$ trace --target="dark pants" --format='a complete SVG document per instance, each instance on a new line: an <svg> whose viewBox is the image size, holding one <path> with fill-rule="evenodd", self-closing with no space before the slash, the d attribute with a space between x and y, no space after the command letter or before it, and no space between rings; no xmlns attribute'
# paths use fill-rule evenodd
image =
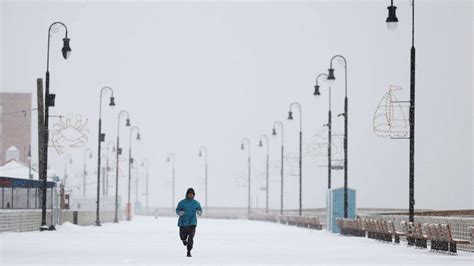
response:
<svg viewBox="0 0 474 266"><path fill-rule="evenodd" d="M192 225L194 226L185 226L179 227L180 229L179 228L180 239L183 241L187 241L187 250L190 251L193 247L193 240L195 233L196 229L196 225Z"/></svg>

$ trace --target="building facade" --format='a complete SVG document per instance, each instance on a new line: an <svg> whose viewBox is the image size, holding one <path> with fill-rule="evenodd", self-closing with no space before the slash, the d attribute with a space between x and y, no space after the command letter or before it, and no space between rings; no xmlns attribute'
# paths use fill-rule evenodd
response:
<svg viewBox="0 0 474 266"><path fill-rule="evenodd" d="M9 148L13 146L18 149L19 155L19 161L26 164L28 163L28 152L31 142L31 131L32 121L31 116L37 113L32 111L32 97L31 93L1 93L0 95L0 165L3 165L6 161L6 153Z"/></svg>

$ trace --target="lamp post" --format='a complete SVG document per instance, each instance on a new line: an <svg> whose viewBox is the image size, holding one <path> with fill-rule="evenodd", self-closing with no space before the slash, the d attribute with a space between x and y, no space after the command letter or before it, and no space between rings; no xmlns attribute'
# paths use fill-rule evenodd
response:
<svg viewBox="0 0 474 266"><path fill-rule="evenodd" d="M72 164L72 158L70 154L67 154L65 157L64 175L64 179L63 184L64 188L66 188L66 182L68 178L68 173L67 168L68 164Z"/></svg>
<svg viewBox="0 0 474 266"><path fill-rule="evenodd" d="M331 88L332 87L328 86L329 102L328 117L328 121L326 125L324 125L328 127L328 145L327 149L328 157L328 189L331 189L332 164L332 126L331 95ZM320 90L319 79L323 77L327 78L328 75L325 73L320 73L316 78L316 85L314 86L315 90L313 95L317 97L321 95Z"/></svg>
<svg viewBox="0 0 474 266"><path fill-rule="evenodd" d="M122 153L122 148L120 148L120 120L123 115L127 115L126 122L126 126L130 128L130 119L128 111L124 110L121 110L118 115L117 122L117 130L116 151L116 172L115 193L115 214L114 223L118 223L118 205L119 207L118 197L119 189L118 191L119 185L119 164L120 160L119 157Z"/></svg>
<svg viewBox="0 0 474 266"><path fill-rule="evenodd" d="M243 138L241 144L241 150L245 150L247 146L248 154L248 215L250 215L251 209L251 150L250 139L248 138Z"/></svg>
<svg viewBox="0 0 474 266"><path fill-rule="evenodd" d="M175 157L174 153L168 153L167 158L167 163L171 163L172 165L172 199L171 212L174 213L175 199Z"/></svg>
<svg viewBox="0 0 474 266"><path fill-rule="evenodd" d="M106 166L104 184L103 189L103 193L104 195L108 195L109 185L109 177L110 165L109 160L110 162L109 156L109 152L111 149L114 153L116 152L115 143L111 140L109 140L107 144L106 155Z"/></svg>
<svg viewBox="0 0 474 266"><path fill-rule="evenodd" d="M414 40L415 34L415 7L414 0L412 0L411 3L412 14L411 36L410 65L410 89L409 112L409 123L410 127L409 138L409 204L409 221L414 223L414 207L415 203L414 192L415 166L415 88L416 52ZM388 28L393 31L397 28L398 19L396 15L396 11L397 7L393 5L393 0L391 0L391 5L387 7L388 11L388 16L386 20ZM409 244L412 245L414 244L414 240L409 238Z"/></svg>
<svg viewBox="0 0 474 266"><path fill-rule="evenodd" d="M127 220L130 221L132 212L131 214L132 209L131 204L131 168L134 160L132 156L132 140L133 132L136 131L136 139L138 142L141 138L140 135L140 131L138 127L134 126L130 128L129 143L129 150L128 171L128 191L127 212Z"/></svg>
<svg viewBox="0 0 474 266"><path fill-rule="evenodd" d="M259 141L259 147L262 148L263 148L264 144L263 145L263 140L265 141L266 151L267 152L266 155L266 205L265 212L268 213L269 205L269 140L267 135L261 135Z"/></svg>
<svg viewBox="0 0 474 266"><path fill-rule="evenodd" d="M100 93L99 108L98 134L98 146L97 169L97 189L96 212L96 218L95 225L97 226L101 226L100 215L100 191L101 159L101 143L105 141L105 133L102 133L102 122L101 118L102 110L102 97L105 91L109 91L111 94L109 105L109 106L114 107L115 105L115 99L113 95L113 89L107 86L106 86L101 89Z"/></svg>
<svg viewBox="0 0 474 266"><path fill-rule="evenodd" d="M83 196L85 199L86 193L86 183L87 169L86 165L87 157L89 157L89 159L92 159L92 152L90 148L86 148L84 151L84 157L83 166L84 164L83 173Z"/></svg>
<svg viewBox="0 0 474 266"><path fill-rule="evenodd" d="M146 158L142 160L141 166L145 168L146 174L146 211L148 214L149 206L149 166L148 161Z"/></svg>
<svg viewBox="0 0 474 266"><path fill-rule="evenodd" d="M281 165L280 169L281 179L281 191L280 198L281 203L280 210L280 214L283 214L284 204L284 155L284 127L282 122L280 121L275 121L273 125L272 131L272 135L275 136L277 135L277 129L276 131L277 125L280 129L281 133Z"/></svg>
<svg viewBox="0 0 474 266"><path fill-rule="evenodd" d="M302 213L302 109L301 104L297 102L293 102L291 105L290 103L288 120L293 120L293 114L292 112L293 108L297 108L299 111L300 118L299 139L299 214L301 217Z"/></svg>
<svg viewBox="0 0 474 266"><path fill-rule="evenodd" d="M348 106L347 83L347 61L345 57L341 55L336 55L331 58L330 63L330 68L328 69L328 73L327 80L330 87L334 87L335 78L334 74L333 61L337 58L342 59L344 63L345 75L345 88L344 109L344 113L337 115L340 116L344 116L344 139L343 143L344 149L344 218L348 218Z"/></svg>
<svg viewBox="0 0 474 266"><path fill-rule="evenodd" d="M55 107L55 94L49 93L49 88L50 74L49 69L50 53L50 49L51 29L55 26L60 26L64 27L65 31L65 38L63 38L63 43L62 54L64 59L69 58L71 51L70 45L69 44L70 40L68 37L68 30L65 24L61 22L55 22L50 25L48 32L47 57L47 65L45 87L45 94L44 133L43 135L44 139L40 143L40 148L43 152L39 163L43 166L42 169L43 186L42 191L42 215L40 231L48 230L46 223L46 211L47 177L48 155L49 133L49 107Z"/></svg>
<svg viewBox="0 0 474 266"><path fill-rule="evenodd" d="M206 146L202 146L199 148L199 152L198 156L200 157L204 157L205 167L204 166L205 182L205 216L207 216L208 204L208 155L207 148Z"/></svg>
<svg viewBox="0 0 474 266"><path fill-rule="evenodd" d="M27 155L28 159L28 177L29 179L33 179L32 172L32 168L31 164L32 160L31 146L29 146ZM29 204L30 198L30 190L28 187L27 192L27 208L29 208L30 202Z"/></svg>

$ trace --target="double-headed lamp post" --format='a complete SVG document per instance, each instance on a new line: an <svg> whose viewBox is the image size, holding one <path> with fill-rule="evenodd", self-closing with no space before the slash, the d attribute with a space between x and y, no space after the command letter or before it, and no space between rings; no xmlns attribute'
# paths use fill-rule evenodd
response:
<svg viewBox="0 0 474 266"><path fill-rule="evenodd" d="M55 107L55 94L51 94L49 91L50 85L49 86L50 76L49 68L50 54L50 41L52 32L52 28L56 26L60 26L64 27L65 31L65 36L63 39L63 46L61 50L64 59L69 58L71 51L70 44L69 46L70 40L68 37L68 30L65 24L61 22L55 22L50 25L48 32L47 57L47 66L45 86L45 96L44 127L43 138L39 144L42 156L40 156L40 160L39 164L42 165L42 176L43 180L42 199L42 215L40 231L48 230L46 223L46 209L47 177L48 155L49 133L49 107Z"/></svg>
<svg viewBox="0 0 474 266"><path fill-rule="evenodd" d="M331 58L330 63L330 68L328 69L328 73L327 80L330 87L333 87L336 79L334 74L333 61L337 58L342 59L344 63L345 75L345 88L344 109L344 113L337 115L340 116L344 116L344 139L343 143L344 151L344 218L348 218L348 114L348 106L347 83L347 61L345 57L341 55L336 55Z"/></svg>
<svg viewBox="0 0 474 266"><path fill-rule="evenodd" d="M331 88L332 87L328 86L329 103L328 114L328 121L326 125L324 125L328 127L328 145L327 149L328 157L328 189L331 189L332 164L332 121L331 100ZM320 90L319 79L324 77L327 80L328 75L325 73L320 73L316 78L316 85L314 86L315 90L313 95L317 97L321 95Z"/></svg>
<svg viewBox="0 0 474 266"><path fill-rule="evenodd" d="M175 199L175 157L174 153L168 153L166 161L168 162L166 163L171 163L172 167L172 199L171 212L174 213Z"/></svg>
<svg viewBox="0 0 474 266"><path fill-rule="evenodd" d="M132 210L131 199L131 170L134 159L132 156L132 137L135 130L136 132L136 140L138 141L141 139L140 132L139 128L136 126L134 126L130 128L129 142L129 150L128 171L128 190L127 211L127 220L130 221L131 219Z"/></svg>
<svg viewBox="0 0 474 266"><path fill-rule="evenodd" d="M415 35L415 7L414 0L411 0L412 25L411 26L411 39L410 62L410 89L409 112L409 185L409 221L414 223L414 214L415 198L414 194L415 164L415 86L416 52L414 39ZM398 20L396 13L397 7L393 5L393 0L391 0L391 4L388 8L388 16L386 20L388 29L393 31L397 28ZM414 240L409 238L409 244L413 246Z"/></svg>
<svg viewBox="0 0 474 266"><path fill-rule="evenodd" d="M264 144L266 147L266 161L265 165L266 169L266 189L265 187L266 193L266 205L265 212L268 213L269 209L269 140L267 135L261 135L259 141L259 147L262 148L263 148ZM264 143L265 141L265 145Z"/></svg>
<svg viewBox="0 0 474 266"><path fill-rule="evenodd" d="M206 146L202 146L199 148L199 152L198 156L202 158L203 156L204 158L204 164L205 190L205 215L207 215L208 207L208 155L207 148Z"/></svg>
<svg viewBox="0 0 474 266"><path fill-rule="evenodd" d="M250 215L251 209L251 150L250 139L248 138L243 138L241 144L241 150L245 150L246 148L248 151L248 215Z"/></svg>
<svg viewBox="0 0 474 266"><path fill-rule="evenodd" d="M98 133L98 147L97 170L97 188L96 211L96 218L95 225L97 226L101 226L100 215L100 189L101 167L101 143L105 141L105 133L102 133L102 122L101 118L102 110L102 98L103 94L107 91L109 91L111 95L109 104L110 108L115 106L115 99L113 95L113 89L107 86L106 86L101 89L100 93L99 108Z"/></svg>
<svg viewBox="0 0 474 266"><path fill-rule="evenodd" d="M280 199L281 203L280 210L280 214L283 214L284 204L284 127L282 122L280 121L275 121L273 125L272 131L272 135L275 136L277 135L277 125L280 129L281 133L280 132L281 138L281 165L280 169L281 179L281 184Z"/></svg>
<svg viewBox="0 0 474 266"><path fill-rule="evenodd" d="M119 157L122 153L122 148L120 148L120 120L123 115L126 115L126 126L130 128L130 119L128 111L124 110L121 110L118 115L117 122L117 130L116 151L116 164L115 162L116 170L115 195L115 214L114 223L118 223L119 222L118 217L118 210L119 204L118 200L119 186L119 165L120 159Z"/></svg>
<svg viewBox="0 0 474 266"><path fill-rule="evenodd" d="M83 169L83 195L84 199L86 195L86 184L87 168L86 161L87 163L87 158L92 159L92 152L90 148L86 148L84 151L84 159L83 163L84 168Z"/></svg>
<svg viewBox="0 0 474 266"><path fill-rule="evenodd" d="M300 124L299 125L299 214L301 217L302 213L302 109L301 104L297 102L294 102L290 104L289 111L288 120L293 120L293 111L292 113L293 108L297 108L299 111Z"/></svg>

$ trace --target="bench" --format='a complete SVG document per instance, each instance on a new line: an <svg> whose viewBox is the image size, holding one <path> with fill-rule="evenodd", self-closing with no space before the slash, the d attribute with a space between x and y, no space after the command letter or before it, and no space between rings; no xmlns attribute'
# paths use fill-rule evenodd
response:
<svg viewBox="0 0 474 266"><path fill-rule="evenodd" d="M345 235L347 235L365 237L366 233L365 229L361 220L359 219L337 219L336 222L340 230L340 234Z"/></svg>
<svg viewBox="0 0 474 266"><path fill-rule="evenodd" d="M423 231L422 225L419 223L408 223L411 224L414 229L413 234L415 247L426 249L427 247L428 240L430 240L430 235L424 234Z"/></svg>
<svg viewBox="0 0 474 266"><path fill-rule="evenodd" d="M445 233L446 239L448 240L449 246L449 252L454 253L452 254L457 254L457 245L460 244L470 244L470 241L468 240L458 239L454 239L452 236L452 232L449 224L442 224L441 227Z"/></svg>
<svg viewBox="0 0 474 266"><path fill-rule="evenodd" d="M399 244L400 242L400 238L401 236L405 236L405 233L403 232L396 231L396 229L394 225L393 221L387 221L388 230L389 234L393 237L394 243Z"/></svg>
<svg viewBox="0 0 474 266"><path fill-rule="evenodd" d="M308 227L313 229L322 230L322 224L320 222L319 217L315 216L313 217L307 217L307 221Z"/></svg>

